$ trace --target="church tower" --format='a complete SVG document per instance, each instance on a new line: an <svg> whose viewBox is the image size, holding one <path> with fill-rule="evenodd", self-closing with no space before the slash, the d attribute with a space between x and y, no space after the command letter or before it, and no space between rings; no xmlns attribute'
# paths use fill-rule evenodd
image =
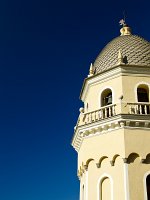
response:
<svg viewBox="0 0 150 200"><path fill-rule="evenodd" d="M80 113L75 127L72 145L78 153L78 175L80 182L80 200L150 200L150 43L141 37L132 34L130 27L122 20L121 35L109 42L100 53L93 64L91 64L88 77L84 81L80 97L84 104L84 108L80 108Z"/></svg>

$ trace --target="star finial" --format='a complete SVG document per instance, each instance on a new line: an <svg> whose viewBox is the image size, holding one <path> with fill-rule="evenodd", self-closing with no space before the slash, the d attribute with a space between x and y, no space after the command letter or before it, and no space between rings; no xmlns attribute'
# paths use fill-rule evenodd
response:
<svg viewBox="0 0 150 200"><path fill-rule="evenodd" d="M121 26L125 26L126 24L124 19L121 19L119 22L119 23Z"/></svg>
<svg viewBox="0 0 150 200"><path fill-rule="evenodd" d="M124 26L128 25L126 23L126 11L123 11L123 14L124 18L119 21L119 24L124 27Z"/></svg>
<svg viewBox="0 0 150 200"><path fill-rule="evenodd" d="M126 17L125 10L123 13L124 18L119 21L119 24L123 27L120 29L121 35L122 36L127 35L131 35L131 29L126 23L126 19L125 21Z"/></svg>

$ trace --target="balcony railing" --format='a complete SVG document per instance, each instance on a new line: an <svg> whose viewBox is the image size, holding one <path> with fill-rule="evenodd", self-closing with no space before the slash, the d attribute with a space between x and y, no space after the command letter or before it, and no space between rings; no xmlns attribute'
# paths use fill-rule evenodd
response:
<svg viewBox="0 0 150 200"><path fill-rule="evenodd" d="M90 112L84 113L84 111L81 112L77 122L76 126L84 125L85 124L89 124L93 122L99 121L105 119L110 118L116 115L120 114L124 114L131 115L129 114L136 115L150 115L150 103L143 102L141 103L125 103L113 104L106 106L100 108L100 109Z"/></svg>
<svg viewBox="0 0 150 200"><path fill-rule="evenodd" d="M133 114L144 115L150 114L150 104L148 103L144 103L146 102L142 103L144 102L140 103L127 103L127 104L129 107L129 114Z"/></svg>
<svg viewBox="0 0 150 200"><path fill-rule="evenodd" d="M97 121L103 119L111 117L115 115L115 106L116 106L114 103L113 105L109 105L104 107L102 107L98 110L91 112L85 113L83 118L83 122L85 123L89 123Z"/></svg>

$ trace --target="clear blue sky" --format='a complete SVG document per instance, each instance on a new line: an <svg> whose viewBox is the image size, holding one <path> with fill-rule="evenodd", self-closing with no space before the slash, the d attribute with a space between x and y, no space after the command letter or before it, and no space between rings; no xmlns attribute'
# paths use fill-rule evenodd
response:
<svg viewBox="0 0 150 200"><path fill-rule="evenodd" d="M78 115L78 111L82 104L78 99L83 80L87 76L89 67L105 44L115 37L119 35L119 26L118 22L122 17L123 10L127 10L127 22L132 28L134 33L142 36L150 41L150 1L133 0L119 1L81 0L61 0L56 1L46 0L5 0L0 2L0 200L79 200L79 182L76 175L77 165L76 161L77 155L70 144L72 139L73 131Z"/></svg>

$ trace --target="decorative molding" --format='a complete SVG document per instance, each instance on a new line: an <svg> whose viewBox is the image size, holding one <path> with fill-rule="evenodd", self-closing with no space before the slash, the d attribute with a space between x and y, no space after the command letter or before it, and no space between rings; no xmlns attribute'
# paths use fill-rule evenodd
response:
<svg viewBox="0 0 150 200"><path fill-rule="evenodd" d="M114 166L115 161L110 161L111 166Z"/></svg>
<svg viewBox="0 0 150 200"><path fill-rule="evenodd" d="M127 158L123 158L123 162L126 163L128 163L128 159Z"/></svg>
<svg viewBox="0 0 150 200"><path fill-rule="evenodd" d="M145 163L145 160L147 159L142 159L141 158L140 163Z"/></svg>
<svg viewBox="0 0 150 200"><path fill-rule="evenodd" d="M97 168L100 168L100 163L96 163Z"/></svg>
<svg viewBox="0 0 150 200"><path fill-rule="evenodd" d="M87 171L88 170L88 166L86 165L84 165L84 170Z"/></svg>
<svg viewBox="0 0 150 200"><path fill-rule="evenodd" d="M99 169L101 166L101 162L106 158L108 158L108 162L109 162L111 167L115 166L115 161L114 157L118 157L118 156L122 157L122 163L129 165L130 165L130 161L129 163L128 160L129 156L134 152L130 152L132 153L128 154L128 156L123 158L123 157L118 154L116 154L114 155L112 160L110 160L110 158L106 155L101 155L101 156L97 162L95 163L96 165L95 167ZM78 176L80 179L83 175L84 174L87 172L88 172L88 167L90 162L96 160L95 158L92 158L88 159L86 162L85 160L83 164L83 161L81 166L79 166L78 172ZM135 154L139 155L138 157L140 157L141 158L139 162L139 164L149 164L149 162L147 162L147 158L148 160L147 156L150 155L150 153L148 152L145 154L144 158L142 158L140 156L140 154L138 152ZM85 163L87 164L84 164Z"/></svg>
<svg viewBox="0 0 150 200"><path fill-rule="evenodd" d="M105 82L109 80L113 79L117 77L121 74L121 69L122 68L118 67L114 69L109 71L102 74L96 75L98 76L93 76L90 78L85 79L81 92L80 97L83 102L86 100L86 96L89 89L92 85L96 85L100 83Z"/></svg>
<svg viewBox="0 0 150 200"><path fill-rule="evenodd" d="M149 115L144 115L146 116L140 115L135 115L129 114L131 115L125 114L120 114L122 115L117 115L113 117L108 118L98 121L93 122L89 124L81 125L83 126L78 126L75 130L74 136L72 141L72 145L75 149L78 152L84 139L84 138L91 137L104 134L105 133L109 134L113 131L117 129L122 129L120 128L129 129L135 129L150 130L150 119Z"/></svg>
<svg viewBox="0 0 150 200"><path fill-rule="evenodd" d="M150 122L145 122L144 125L146 127L148 127L150 124Z"/></svg>
<svg viewBox="0 0 150 200"><path fill-rule="evenodd" d="M149 67L147 66L128 65L127 65L117 65L113 68L109 70L93 76L85 79L84 81L80 95L81 100L84 102L86 98L87 93L89 89L92 85L95 85L115 78L119 76L141 76L150 77L150 65ZM142 71L141 69L142 66Z"/></svg>

